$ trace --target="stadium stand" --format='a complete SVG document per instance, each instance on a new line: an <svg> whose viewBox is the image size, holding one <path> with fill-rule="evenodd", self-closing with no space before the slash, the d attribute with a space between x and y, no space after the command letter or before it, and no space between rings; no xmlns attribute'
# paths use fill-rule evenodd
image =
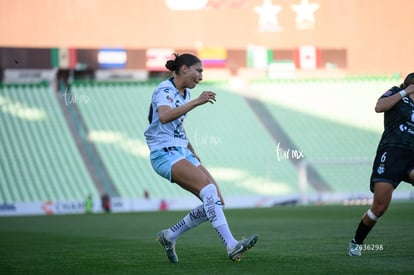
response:
<svg viewBox="0 0 414 275"><path fill-rule="evenodd" d="M225 82L202 82L191 92L194 99L202 90L214 90L217 94L217 102L213 105L208 104L192 111L186 121L187 134L203 162L219 183L225 196L263 195L275 196L296 195L301 193L299 167L292 159L296 156L283 154L297 150L304 154L299 158L305 161L326 184L332 194L347 193L355 194L366 193L372 161L382 128L382 116L374 113L373 104L383 89L394 84L396 79L364 79L288 81L253 81L242 91L235 91ZM143 198L146 191L154 199L188 197L188 193L163 179L154 172L148 159L149 154L143 133L148 126L147 113L152 93L157 84L153 82L122 82L74 81L71 85L71 95L58 93L48 84L0 84L1 153L0 158L0 203L14 202L83 199L89 194L96 198L102 194L94 179L71 131L62 108L62 95L66 105L76 106L85 128L85 139L92 143L108 174L118 195L123 198ZM290 147L279 148L280 140L267 129L262 114L269 115L265 119L275 122L279 129L289 140ZM263 108L263 112L253 109L250 99L260 101L259 108ZM407 184L398 189L402 191L411 190ZM308 192L312 194L320 192L310 186ZM309 174L310 183L313 177Z"/></svg>
<svg viewBox="0 0 414 275"><path fill-rule="evenodd" d="M295 146L304 152L308 167L313 167L329 184L332 188L333 193L366 193L372 166L373 159L382 129L382 114L375 114L374 109L376 99L388 88L399 82L395 79L385 78L357 78L359 79L325 80L278 81L260 81L253 83L250 87L250 92L260 98L274 118L280 124L282 129L289 137Z"/></svg>
<svg viewBox="0 0 414 275"><path fill-rule="evenodd" d="M230 92L218 85L201 84L193 93L193 98L197 96L197 91L213 88L218 94L218 102L213 106L204 106L192 112L186 122L187 133L193 145L199 153L203 161L221 185L223 193L237 195L260 194L289 194L297 192L296 176L293 167L288 163L278 163L276 157L275 146L241 96ZM169 184L152 170L148 158L148 152L143 134L148 125L147 116L148 109L154 85L139 83L107 83L77 82L72 85L72 91L76 97L87 96L91 101L87 104L79 104L79 108L89 129L89 138L94 141L98 150L122 197L142 197L144 190L148 190L152 197L160 198L181 196L188 193Z"/></svg>
<svg viewBox="0 0 414 275"><path fill-rule="evenodd" d="M56 95L48 84L43 83L39 84L0 84L0 115L1 125L0 138L1 142L0 167L0 203L54 200L64 200L83 199L90 194L95 197L98 195L85 168L56 101Z"/></svg>
<svg viewBox="0 0 414 275"><path fill-rule="evenodd" d="M290 162L279 161L277 157L277 145L262 124L243 96L231 92L227 85L210 85L206 83L197 88L201 91L213 89L217 94L217 102L211 107L202 108L190 116L189 121L190 137L197 146L203 159L205 158L207 167L222 169L223 179L231 175L231 170L235 172L234 180L230 177L224 185L228 187L228 194L235 194L234 186L240 186L246 190L243 194L253 193L257 194L280 195L298 193L297 174L293 166Z"/></svg>

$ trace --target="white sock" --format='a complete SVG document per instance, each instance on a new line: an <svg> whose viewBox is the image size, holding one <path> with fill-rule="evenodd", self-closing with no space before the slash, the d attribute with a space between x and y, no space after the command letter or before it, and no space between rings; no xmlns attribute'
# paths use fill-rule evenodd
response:
<svg viewBox="0 0 414 275"><path fill-rule="evenodd" d="M219 235L228 250L234 248L237 243L237 240L235 240L230 230L225 216L223 211L223 207L221 202L218 196L217 190L214 184L209 184L203 188L200 192L200 196L203 202L206 215L208 219Z"/></svg>
<svg viewBox="0 0 414 275"><path fill-rule="evenodd" d="M223 224L216 228L215 229L218 234L222 240L228 252L232 250L236 245L237 244L237 240L235 239L234 238L229 228L228 224Z"/></svg>
<svg viewBox="0 0 414 275"><path fill-rule="evenodd" d="M199 225L207 221L208 221L204 207L204 205L202 204L190 211L184 218L185 221L187 225L191 228L197 227Z"/></svg>
<svg viewBox="0 0 414 275"><path fill-rule="evenodd" d="M192 228L196 227L204 222L208 221L204 208L204 205L200 205L192 210L181 220L176 224L172 226L167 230L166 237L169 241L174 241L182 234Z"/></svg>

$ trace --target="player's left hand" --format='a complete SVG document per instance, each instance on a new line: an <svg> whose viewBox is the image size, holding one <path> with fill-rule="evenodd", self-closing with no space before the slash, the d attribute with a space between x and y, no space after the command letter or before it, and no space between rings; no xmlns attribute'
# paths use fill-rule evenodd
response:
<svg viewBox="0 0 414 275"><path fill-rule="evenodd" d="M209 102L212 104L214 104L215 101L216 103L216 93L211 91L205 91L200 94L199 99L201 101L201 105L202 104Z"/></svg>

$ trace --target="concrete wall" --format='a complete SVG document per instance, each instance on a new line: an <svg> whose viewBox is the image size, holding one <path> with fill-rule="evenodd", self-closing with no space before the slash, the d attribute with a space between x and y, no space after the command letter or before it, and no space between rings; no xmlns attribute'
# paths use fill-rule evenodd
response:
<svg viewBox="0 0 414 275"><path fill-rule="evenodd" d="M80 48L123 47L129 49L143 49L151 47L191 48L217 46L233 49L245 49L248 44L262 45L274 49L291 49L310 44L322 49L347 49L347 72L352 73L388 73L399 72L403 74L413 71L414 55L414 40L412 36L414 0L310 0L301 2L320 5L315 11L307 14L309 21L301 27L292 5L300 5L301 0L192 0L188 3L201 2L202 9L187 11L173 10L167 5L181 0L15 0L0 0L0 47L69 47ZM279 12L268 17L276 25L276 31L261 32L260 19L265 20L254 10L264 5L266 1L279 8Z"/></svg>

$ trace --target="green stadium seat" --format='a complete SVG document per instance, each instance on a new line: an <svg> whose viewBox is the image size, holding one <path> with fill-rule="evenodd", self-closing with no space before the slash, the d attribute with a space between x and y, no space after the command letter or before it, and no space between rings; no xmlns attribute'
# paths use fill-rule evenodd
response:
<svg viewBox="0 0 414 275"><path fill-rule="evenodd" d="M3 152L0 156L2 185L0 189L0 203L57 200L82 200L89 194L95 197L100 197L85 167L57 102L55 93L48 85L42 84L23 85L11 84L2 84L0 88L0 118L2 127L1 136Z"/></svg>
<svg viewBox="0 0 414 275"><path fill-rule="evenodd" d="M224 196L287 196L300 194L298 169L290 159L278 159L277 150L278 143L265 127L245 97L252 97L259 100L271 120L276 121L293 145L304 154L303 158L332 189L332 194L367 194L372 161L382 130L382 115L374 113L373 108L376 100L383 91L397 83L393 77L363 77L323 80L278 80L252 81L247 87L247 95L236 92L225 82L215 83L201 82L192 92L192 98L196 98L202 90L214 90L217 94L217 102L213 105L207 104L192 111L186 121L187 134L203 163L219 183ZM47 84L0 84L0 91L0 153L0 203L57 200L84 200L88 194L97 199L100 195L95 186L73 138L57 98L64 95L55 93ZM163 179L153 171L143 133L148 126L147 112L156 82L108 82L76 81L70 86L73 95L67 103L76 105L87 128L87 133L79 133L93 143L121 198L143 198L145 190L149 192L151 198L166 199L189 196L188 192ZM402 185L399 190L408 193L410 186ZM319 193L310 186L308 190L310 195Z"/></svg>
<svg viewBox="0 0 414 275"><path fill-rule="evenodd" d="M213 106L204 106L193 111L186 122L186 130L193 145L199 153L205 166L210 170L220 184L223 193L235 195L252 195L291 194L297 192L296 176L293 166L286 162L282 163L277 162L275 152L276 146L263 129L243 98L238 95L219 86L212 86L218 94L218 102ZM87 95L90 99L90 104L82 104L78 106L88 127L90 136L94 142L112 178L122 197L142 197L144 190L148 190L152 197L158 198L177 197L188 195L186 192L162 179L152 169L149 160L149 154L143 134L148 125L147 114L150 101L155 84L131 83L127 85L120 83L95 83L91 86L86 86L82 83L73 83L72 92L79 97ZM200 85L192 93L194 99L206 86Z"/></svg>

